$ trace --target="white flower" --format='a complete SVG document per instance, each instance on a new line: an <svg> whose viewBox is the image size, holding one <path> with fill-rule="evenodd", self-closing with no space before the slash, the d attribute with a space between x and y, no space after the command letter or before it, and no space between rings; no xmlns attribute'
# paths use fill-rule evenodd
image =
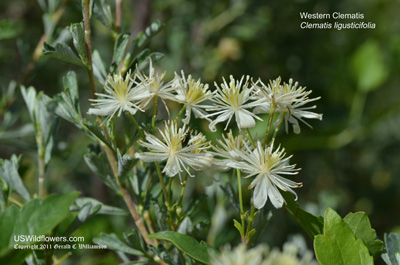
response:
<svg viewBox="0 0 400 265"><path fill-rule="evenodd" d="M231 75L229 85L223 77L224 84L223 82L220 89L216 83L217 91L216 96L212 99L216 104L211 108L206 110L214 111L216 112L208 115L209 116L219 115L216 119L210 123L209 127L211 131L216 132L216 124L227 120L226 129L233 116L235 117L238 128L251 128L255 126L255 119L262 120L247 109L253 108L259 104L259 101L248 102L251 100L251 94L254 88L254 84L250 89L248 86L249 76L247 76L243 85L244 75L240 81L236 81Z"/></svg>
<svg viewBox="0 0 400 265"><path fill-rule="evenodd" d="M284 83L281 86L281 79L279 76L276 80L272 81L266 86L263 82L259 81L263 86L256 91L256 98L261 100L261 104L252 111L255 113L270 113L271 109L271 105L275 107L275 112L284 115L286 128L286 132L288 132L288 123L292 124L293 130L296 134L300 133L299 120L311 128L311 125L304 121L303 118L312 119L317 119L322 120L322 115L307 110L316 109L316 106L302 107L306 104L320 99L320 97L309 99L308 96L313 91L306 91L306 87L298 87L298 81L293 86L293 79L290 79L288 84ZM278 119L280 120L281 115Z"/></svg>
<svg viewBox="0 0 400 265"><path fill-rule="evenodd" d="M178 128L175 122L164 123L166 124L164 130L159 130L162 140L150 134L146 133L146 142L139 141L139 144L149 149L149 152L137 153L134 156L145 162L151 162L168 160L162 172L171 178L177 174L181 177L181 172L186 171L191 176L192 176L187 168L190 167L197 171L211 165L212 155L205 151L210 147L204 135L200 133L191 135L186 127ZM190 137L186 145L185 143L186 137Z"/></svg>
<svg viewBox="0 0 400 265"><path fill-rule="evenodd" d="M178 102L185 104L186 110L185 117L182 121L186 124L190 123L191 114L192 110L196 118L205 118L210 121L212 121L206 117L207 113L203 109L211 106L201 105L201 103L212 98L213 94L208 90L209 86L200 82L200 78L196 81L189 75L186 79L183 70L182 73L182 77L181 77L175 73L175 77L173 86L177 89L177 95L175 96Z"/></svg>
<svg viewBox="0 0 400 265"><path fill-rule="evenodd" d="M211 253L211 257L210 264L213 265L244 265L242 264L251 265L260 265L264 255L269 252L267 246L258 246L254 248L250 249L246 249L246 244L241 244L232 250L227 249L223 250L219 256L216 256L215 253Z"/></svg>
<svg viewBox="0 0 400 265"><path fill-rule="evenodd" d="M280 146L273 152L273 143L264 149L260 141L257 141L256 147L253 151L246 145L247 150L243 157L243 162L233 162L228 165L240 169L247 175L245 178L249 178L255 176L248 189L254 188L253 197L254 206L258 209L262 209L269 198L276 209L277 208L281 208L284 202L284 200L278 188L284 191L288 191L294 194L297 200L297 194L291 189L294 188L302 187L302 183L296 183L279 175L293 175L297 174L299 169L295 169L295 165L289 165L289 160L291 156L284 158L285 155L283 147L280 151Z"/></svg>
<svg viewBox="0 0 400 265"><path fill-rule="evenodd" d="M291 243L285 243L283 247L282 253L279 249L273 249L268 256L261 265L317 265L318 263L313 259L313 255L311 251L307 251L301 255L299 255L300 250L295 244Z"/></svg>
<svg viewBox="0 0 400 265"><path fill-rule="evenodd" d="M222 134L223 140L217 139L219 146L212 146L216 153L214 154L224 159L214 159L214 164L222 170L228 170L229 168L230 162L240 161L244 160L242 158L244 155L245 146L248 144L244 139L243 134L240 134L235 138L231 130L226 137Z"/></svg>
<svg viewBox="0 0 400 265"><path fill-rule="evenodd" d="M154 97L158 97L162 99L175 100L174 91L175 93L176 88L172 86L173 82L172 81L165 83L164 80L165 72L161 74L156 73L152 65L152 61L150 59L149 68L149 75L147 76L143 73L140 72L136 73L136 78L140 81L135 81L136 85L148 91L151 96L142 100L142 103L145 109Z"/></svg>
<svg viewBox="0 0 400 265"><path fill-rule="evenodd" d="M125 80L120 74L114 74L113 76L109 75L105 84L104 83L104 87L106 94L102 93L96 93L97 97L98 96L102 98L92 99L90 100L96 103L92 103L96 107L88 109L88 114L92 114L102 116L110 116L106 119L111 119L116 113L119 117L123 111L127 111L133 115L139 110L143 111L143 105L139 102L142 100L149 97L151 94L147 91L140 87L133 87L134 82L129 73L125 76Z"/></svg>

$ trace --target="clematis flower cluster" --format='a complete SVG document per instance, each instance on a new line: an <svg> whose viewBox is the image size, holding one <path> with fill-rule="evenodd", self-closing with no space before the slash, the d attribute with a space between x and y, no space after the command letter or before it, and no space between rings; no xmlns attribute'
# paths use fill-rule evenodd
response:
<svg viewBox="0 0 400 265"><path fill-rule="evenodd" d="M148 152L136 153L135 157L145 162L156 162L167 161L163 171L167 176L172 177L178 174L181 180L181 173L185 171L191 176L193 177L188 168L191 168L197 171L204 169L211 164L212 156L207 150L211 147L203 134L199 133L190 134L188 129L185 125L180 129L175 122L166 122L165 125L164 130L159 130L161 136L161 140L152 134L146 133L146 141L139 141L138 143L148 149ZM186 137L190 137L186 145L184 142Z"/></svg>
<svg viewBox="0 0 400 265"><path fill-rule="evenodd" d="M123 111L126 111L133 115L139 110L144 111L144 106L141 101L149 98L152 94L150 93L141 86L132 87L136 81L132 78L129 72L124 79L121 75L113 74L115 75L109 75L104 85L104 89L106 93L96 93L96 95L101 98L91 100L94 102L94 108L89 108L88 113L100 116L107 116L110 120L116 113L119 117Z"/></svg>
<svg viewBox="0 0 400 265"><path fill-rule="evenodd" d="M216 132L216 124L226 121L225 131L234 115L238 128L251 128L255 126L255 119L262 120L248 109L258 106L261 102L261 100L257 100L253 101L251 96L254 89L256 88L254 84L250 84L248 75L244 81L244 76L239 80L235 80L231 75L229 85L223 77L223 82L220 87L215 83L217 90L217 95L211 100L215 103L212 107L206 110L214 112L214 113L208 115L209 117L214 116L218 116L210 123L209 127L212 132Z"/></svg>
<svg viewBox="0 0 400 265"><path fill-rule="evenodd" d="M212 98L214 94L209 89L208 84L203 84L200 79L194 80L189 74L186 78L182 70L182 76L175 74L175 78L167 82L164 79L165 73L157 73L150 59L149 66L148 75L142 72L138 72L132 76L129 71L124 78L120 74L108 75L106 83L102 84L106 93L96 93L97 99L91 99L93 107L88 110L88 114L103 116L107 116L108 121L116 114L120 116L122 112L128 112L133 115L139 110L143 112L148 109L151 103L159 98L163 101L166 106L165 100L174 101L183 104L186 109L185 117L182 121L187 125L190 121L192 111L196 118L204 118L211 122L205 109L211 106L204 103Z"/></svg>
<svg viewBox="0 0 400 265"><path fill-rule="evenodd" d="M168 177L181 176L184 172L193 177L191 171L199 171L213 165L222 170L235 169L240 170L244 173L244 177L253 179L248 188L253 190L253 202L256 209L261 209L269 199L275 208L281 208L285 201L279 190L291 192L297 199L297 193L292 189L301 187L303 183L292 181L286 177L297 175L300 170L288 163L291 157L286 155L283 147L274 148L274 140L266 146L259 141L254 142L245 136L241 129L253 128L257 121L263 122L257 114L266 113L270 114L271 120L275 114L279 114L277 121L285 121L286 133L290 124L295 134L300 133L300 125L299 121L311 127L304 119L322 119L322 115L312 112L317 107L305 105L320 98L308 98L312 91L308 91L290 78L288 83L281 83L280 77L266 85L260 79L256 82L249 76L242 76L240 80L230 76L228 81L222 78L223 82L219 85L215 83L215 90L211 91L208 85L181 71L181 76L175 73L175 77L169 82L164 81L165 73L160 74L156 72L150 59L148 75L142 72L138 72L133 76L129 73L124 77L117 74L109 75L104 85L105 92L96 94L98 98L93 100L93 106L87 113L102 116L107 116L106 121L116 115L120 116L122 112L127 112L133 115L138 111L145 111L151 103L159 98L163 101L167 100L177 102L184 105L181 112L185 111L185 117L181 119L184 125L179 128L178 120L165 122L164 128L159 130L159 137L145 132L145 139L138 141L139 145L148 150L135 153L135 157L145 162L166 162L162 170ZM201 118L209 121L209 129L214 133L219 123L225 124L225 131L230 123L234 119L239 132L235 137L231 131L217 141L217 145L213 146L208 142L203 134L190 131L188 125L193 114L195 118ZM214 152L208 151L212 146Z"/></svg>
<svg viewBox="0 0 400 265"><path fill-rule="evenodd" d="M284 175L296 175L300 169L296 169L294 165L289 165L289 159L293 156L285 157L285 153L284 148L279 147L274 150L274 144L272 143L268 146L264 148L260 141L255 142L257 147L253 148L240 136L233 138L231 131L223 141L219 141L220 147L214 147L216 157L220 157L223 159L213 163L221 166L221 169L235 168L241 170L246 174L245 178L254 178L250 184L249 189L254 189L253 194L253 200L254 206L258 209L264 208L268 198L275 208L282 208L284 199L279 190L292 192L297 200L297 195L292 189L302 187L302 183L298 183L281 176Z"/></svg>
<svg viewBox="0 0 400 265"><path fill-rule="evenodd" d="M181 120L186 124L190 123L191 116L191 112L193 112L196 118L204 118L211 121L207 116L207 112L203 109L210 107L211 106L200 104L212 98L214 93L209 90L208 84L203 84L199 78L196 82L190 75L186 78L182 70L182 76L180 76L175 73L175 78L173 81L173 85L177 90L177 94L175 97L178 102L184 104L185 108L186 108L185 119Z"/></svg>
<svg viewBox="0 0 400 265"><path fill-rule="evenodd" d="M255 93L255 98L261 103L252 111L257 114L262 113L280 113L278 120L283 116L285 121L286 132L288 132L288 123L292 125L294 133L299 134L300 130L299 121L312 128L303 118L312 119L317 119L322 120L322 115L309 111L309 110L317 108L315 105L306 107L304 105L320 99L320 97L310 99L308 96L313 92L311 91L306 91L306 88L299 86L298 82L293 83L293 79L290 79L288 83L281 84L281 79L279 76L276 80L272 81L267 85L260 81L261 87L258 86Z"/></svg>

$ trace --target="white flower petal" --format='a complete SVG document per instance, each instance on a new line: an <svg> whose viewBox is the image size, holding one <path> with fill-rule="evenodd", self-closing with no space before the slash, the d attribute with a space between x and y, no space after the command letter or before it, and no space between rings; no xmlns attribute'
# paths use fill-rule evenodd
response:
<svg viewBox="0 0 400 265"><path fill-rule="evenodd" d="M238 125L239 128L252 128L255 126L255 122L254 118L246 111L244 110L240 110L236 112L236 121Z"/></svg>
<svg viewBox="0 0 400 265"><path fill-rule="evenodd" d="M267 179L263 178L262 178L260 182L258 182L256 186L253 194L254 202L254 206L258 209L259 209L263 208L268 199L268 195L267 191L268 191Z"/></svg>
<svg viewBox="0 0 400 265"><path fill-rule="evenodd" d="M283 205L284 200L281 194L276 187L277 186L271 185L268 188L268 197L270 198L271 202L274 206L277 209L282 207Z"/></svg>

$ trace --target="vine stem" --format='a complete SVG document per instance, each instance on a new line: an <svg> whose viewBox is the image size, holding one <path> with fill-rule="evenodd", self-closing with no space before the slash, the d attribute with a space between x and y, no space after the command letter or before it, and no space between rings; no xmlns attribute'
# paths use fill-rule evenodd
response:
<svg viewBox="0 0 400 265"><path fill-rule="evenodd" d="M119 33L121 32L121 28L122 12L122 0L116 0L116 29L117 33Z"/></svg>
<svg viewBox="0 0 400 265"><path fill-rule="evenodd" d="M84 18L83 16L85 32L86 54L87 57L86 68L87 71L89 76L89 80L94 100L95 99L97 98L96 93L97 91L94 77L92 61L92 57L91 38L91 30L90 23L89 10L90 0L83 0L84 2Z"/></svg>
<svg viewBox="0 0 400 265"><path fill-rule="evenodd" d="M154 242L148 237L148 233L144 223L138 212L136 205L133 202L129 193L126 189L120 182L118 176L118 171L117 162L114 154L112 150L107 146L104 143L100 142L101 145L106 154L119 188L121 192L123 198L136 225L143 237L146 243L150 245L154 245ZM84 14L83 21L84 19L85 37L86 51L87 57L86 68L88 73L92 94L93 98L97 98L96 93L97 91L94 78L92 62L91 49L91 33L89 13L89 8L90 0L84 0ZM100 125L107 140L110 139L106 129L103 124L101 118L97 115L97 121L99 125Z"/></svg>

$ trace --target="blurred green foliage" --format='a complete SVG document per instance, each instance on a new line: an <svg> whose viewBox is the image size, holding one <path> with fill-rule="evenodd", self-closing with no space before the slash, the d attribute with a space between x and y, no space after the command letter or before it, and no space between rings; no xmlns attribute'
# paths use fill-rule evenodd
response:
<svg viewBox="0 0 400 265"><path fill-rule="evenodd" d="M334 208L343 216L351 211L366 211L380 239L384 232L400 231L400 101L399 89L400 81L400 21L395 19L400 12L400 6L391 0L323 1L312 0L282 1L227 1L144 0L146 1L123 1L122 32L129 32L133 38L152 21L158 19L167 25L150 44L151 50L163 52L166 56L157 65L171 77L182 69L205 82L222 82L221 77L249 75L264 82L279 76L285 81L292 78L313 91L312 97L323 97L318 102L317 112L325 114L322 122L312 122L314 130L302 129L300 143L296 135L281 134L282 143L289 154L294 153L293 161L303 169L296 179L304 183L304 187L298 191L300 206L315 214L323 214L328 206ZM42 35L49 26L44 27L41 8L37 1L3 0L0 4L0 73L1 96L7 100L1 102L0 158L9 159L13 153L24 155L20 167L20 173L29 191L36 191L36 149L33 130L24 126L29 123L29 115L19 89L14 89L15 93L9 93L9 82L14 79L27 87L32 85L51 96L62 90L62 76L70 70L75 70L78 76L83 114L88 110L90 94L88 79L83 69L48 57L40 57L30 72L25 75ZM53 152L53 157L46 170L50 192L67 192L78 190L107 204L115 198L88 168L83 159L89 139L66 121L61 121ZM347 13L364 13L364 21L376 23L376 29L354 30L312 30L300 29L300 11L326 13L338 12ZM275 211L267 230L258 236L258 240L274 245L286 240L285 235L301 231L285 211ZM108 65L112 62L114 41L107 28L98 21L93 19L93 44ZM67 26L82 20L79 0L66 1L64 12L54 30L62 37ZM90 222L101 231L112 231L121 225L112 220L97 217ZM216 236L219 245L229 241L235 236L215 221L209 229L217 229L225 241ZM108 264L109 254L101 261L93 261L93 253L85 252L89 264ZM192 194L203 193L203 187L190 180ZM213 211L220 208L218 203L197 211ZM210 176L198 176L202 183L210 183ZM232 209L219 209L226 215L232 216ZM97 236L82 228L91 237ZM244 195L249 199L250 191ZM52 46L55 40L48 40ZM115 3L110 1L113 9Z"/></svg>

